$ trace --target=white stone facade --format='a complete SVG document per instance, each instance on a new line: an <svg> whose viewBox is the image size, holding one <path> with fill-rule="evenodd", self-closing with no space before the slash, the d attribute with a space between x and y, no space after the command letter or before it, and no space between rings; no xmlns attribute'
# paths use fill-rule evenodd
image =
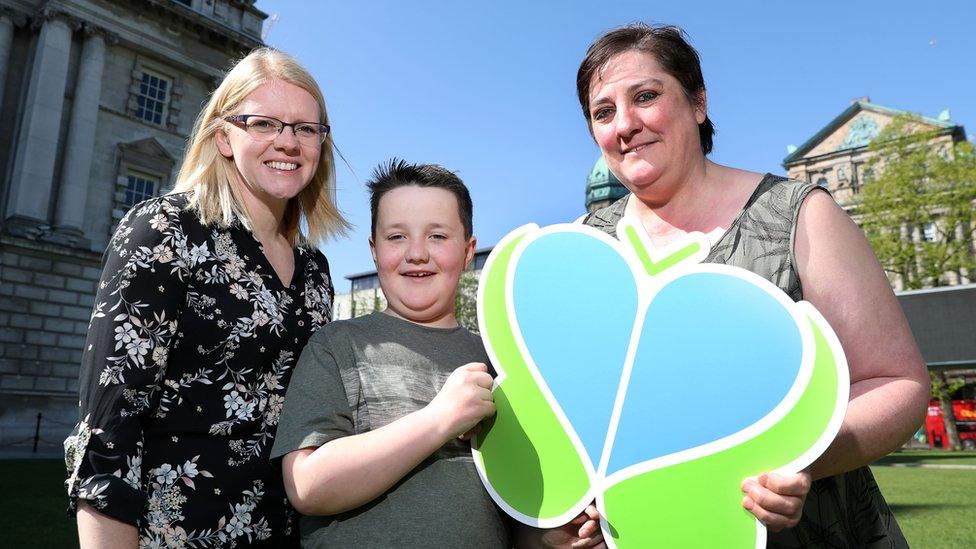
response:
<svg viewBox="0 0 976 549"><path fill-rule="evenodd" d="M254 6L254 0L0 0L0 453L33 446L37 413L41 413L40 450L54 450L76 420L78 370L100 268L101 255L117 222L133 200L166 192L173 184L186 141L199 107L233 61L261 44L261 28L266 15Z"/></svg>

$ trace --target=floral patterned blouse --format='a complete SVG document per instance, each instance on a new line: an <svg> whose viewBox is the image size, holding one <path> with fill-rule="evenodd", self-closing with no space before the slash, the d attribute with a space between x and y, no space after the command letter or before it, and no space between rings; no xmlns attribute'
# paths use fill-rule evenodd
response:
<svg viewBox="0 0 976 549"><path fill-rule="evenodd" d="M291 371L310 334L330 321L333 292L327 261L318 250L296 247L293 281L284 287L257 241L240 223L226 229L202 225L192 210L186 209L187 194L175 194L148 200L134 207L121 222L106 251L81 368L79 423L65 442L69 511L75 511L78 498L110 517L138 526L141 547L238 547L298 543L280 474L268 461Z"/></svg>

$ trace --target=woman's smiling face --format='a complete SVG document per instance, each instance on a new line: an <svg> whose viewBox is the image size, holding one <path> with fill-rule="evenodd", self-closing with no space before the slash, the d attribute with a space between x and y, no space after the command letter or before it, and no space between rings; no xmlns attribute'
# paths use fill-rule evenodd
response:
<svg viewBox="0 0 976 549"><path fill-rule="evenodd" d="M653 55L643 51L629 50L612 57L593 78L590 84L590 122L593 135L610 169L638 198L652 202L672 191L675 184L679 184L692 165L703 160L698 128L706 116L704 96L694 105L688 98L678 80L663 70Z"/></svg>
<svg viewBox="0 0 976 549"><path fill-rule="evenodd" d="M322 144L312 145L299 142L291 127L287 127L271 141L254 140L242 127L227 123L223 130L217 132L217 143L220 153L234 162L238 173L241 192L248 193L263 202L286 202L298 195L311 180L319 163ZM275 118L288 123L299 122L320 122L320 110L316 101L308 91L288 82L274 80L260 86L250 93L236 110L237 114L261 115Z"/></svg>

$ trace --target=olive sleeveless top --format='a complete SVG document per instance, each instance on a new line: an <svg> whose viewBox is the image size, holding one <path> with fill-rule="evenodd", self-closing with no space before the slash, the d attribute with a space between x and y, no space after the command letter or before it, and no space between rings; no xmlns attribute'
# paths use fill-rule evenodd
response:
<svg viewBox="0 0 976 549"><path fill-rule="evenodd" d="M800 522L796 527L768 535L767 548L798 548L819 547L842 548L902 548L908 545L869 468L865 466L849 472L815 481L808 495ZM726 232L714 243L704 262L731 265L747 269L769 280L797 302L804 297L797 271L793 245L800 205L809 193L819 188L816 184L766 174ZM586 215L582 222L616 237L616 224L623 217L629 194L615 203Z"/></svg>

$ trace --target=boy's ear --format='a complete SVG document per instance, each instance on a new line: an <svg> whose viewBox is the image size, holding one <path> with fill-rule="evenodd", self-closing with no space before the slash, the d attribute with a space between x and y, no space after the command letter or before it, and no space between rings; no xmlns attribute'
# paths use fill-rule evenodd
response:
<svg viewBox="0 0 976 549"><path fill-rule="evenodd" d="M477 241L475 236L471 236L468 242L466 247L465 258L465 269L467 269L474 257Z"/></svg>
<svg viewBox="0 0 976 549"><path fill-rule="evenodd" d="M368 243L369 245L372 258L375 264L377 260L376 253L375 243L373 238L371 235L368 239Z"/></svg>

